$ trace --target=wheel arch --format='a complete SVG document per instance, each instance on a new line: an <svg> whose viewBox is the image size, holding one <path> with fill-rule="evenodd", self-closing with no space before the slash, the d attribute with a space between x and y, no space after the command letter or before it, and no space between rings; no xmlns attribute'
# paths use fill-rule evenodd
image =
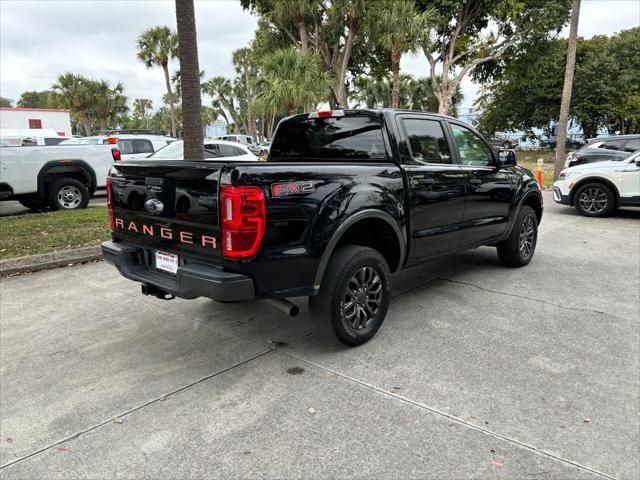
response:
<svg viewBox="0 0 640 480"><path fill-rule="evenodd" d="M572 207L574 205L575 197L576 192L583 186L589 183L600 183L605 185L611 189L615 196L616 205L619 203L620 193L616 185L610 180L606 178L602 177L587 177L580 180L574 184L570 191L569 196L569 203Z"/></svg>
<svg viewBox="0 0 640 480"><path fill-rule="evenodd" d="M59 160L48 162L43 166L38 174L37 182L38 188L38 194L42 197L46 196L45 189L46 180L49 175L55 175L64 176L65 173L74 178L81 176L83 180L87 185L91 196L97 188L97 181L95 172L91 166L82 160Z"/></svg>
<svg viewBox="0 0 640 480"><path fill-rule="evenodd" d="M398 223L390 214L380 210L366 209L355 213L348 217L338 228L330 240L321 257L316 273L314 283L314 291L318 293L328 264L334 252L340 245L351 244L365 246L375 249L386 258L391 272L397 271L402 265L405 258L406 248L406 240ZM380 227L382 234L374 237L361 237L358 233L373 227Z"/></svg>

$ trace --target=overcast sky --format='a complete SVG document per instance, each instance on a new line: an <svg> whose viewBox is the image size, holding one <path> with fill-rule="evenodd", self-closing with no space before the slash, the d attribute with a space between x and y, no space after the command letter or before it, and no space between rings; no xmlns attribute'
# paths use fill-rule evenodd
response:
<svg viewBox="0 0 640 480"><path fill-rule="evenodd" d="M174 2L170 0L94 1L68 0L0 0L0 96L17 100L23 91L48 89L61 73L69 71L113 82L122 81L130 101L137 97L152 98L157 109L165 89L161 68L148 69L136 59L136 37L147 28L156 25L168 25L175 29ZM217 75L232 77L234 73L231 61L232 50L249 45L257 24L256 18L241 9L238 0L200 0L195 5L200 66L207 78ZM582 0L579 35L587 38L599 34L609 34L640 25L640 0ZM402 71L420 76L427 75L427 63L423 55L403 56ZM472 104L478 87L465 80L463 84L464 107ZM172 70L178 69L178 63L171 64Z"/></svg>

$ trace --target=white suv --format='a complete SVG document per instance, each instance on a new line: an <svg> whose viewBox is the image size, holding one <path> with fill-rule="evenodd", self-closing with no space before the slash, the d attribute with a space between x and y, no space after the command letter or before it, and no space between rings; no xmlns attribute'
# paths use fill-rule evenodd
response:
<svg viewBox="0 0 640 480"><path fill-rule="evenodd" d="M554 200L559 203L574 206L581 215L592 217L602 217L610 215L617 207L628 206L635 206L640 207L640 152L636 152L623 160L592 163L576 166L562 170L558 180L554 183L553 192Z"/></svg>

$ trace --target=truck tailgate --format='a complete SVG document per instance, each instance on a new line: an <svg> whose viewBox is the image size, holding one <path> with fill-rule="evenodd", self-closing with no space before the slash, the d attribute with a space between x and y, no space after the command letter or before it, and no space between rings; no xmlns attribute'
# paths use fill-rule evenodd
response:
<svg viewBox="0 0 640 480"><path fill-rule="evenodd" d="M145 249L147 266L161 273L171 273L172 264L186 265L195 264L222 265L218 205L219 180L223 164L207 162L139 160L114 164L111 177L113 212L114 239L132 243Z"/></svg>

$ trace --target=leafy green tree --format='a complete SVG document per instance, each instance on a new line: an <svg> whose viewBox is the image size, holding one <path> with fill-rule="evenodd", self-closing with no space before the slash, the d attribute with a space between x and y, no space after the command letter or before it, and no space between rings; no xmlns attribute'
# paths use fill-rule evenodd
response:
<svg viewBox="0 0 640 480"><path fill-rule="evenodd" d="M100 130L109 130L109 121L114 121L120 115L124 114L128 111L127 98L124 94L124 86L120 81L112 87L107 81L100 80L98 81L89 81L89 85L90 93L93 97L93 103L92 108L98 120Z"/></svg>
<svg viewBox="0 0 640 480"><path fill-rule="evenodd" d="M137 38L138 57L149 69L159 65L163 70L171 115L171 130L173 136L177 136L175 107L168 66L170 60L177 57L178 53L178 38L176 33L166 26L158 26L147 29Z"/></svg>
<svg viewBox="0 0 640 480"><path fill-rule="evenodd" d="M364 43L367 36L366 27L368 15L375 15L377 4L369 0L240 0L243 7L257 13L260 17L259 31L265 23L267 28L274 30L279 34L260 34L261 41L270 38L278 42L284 41L302 52L313 51L319 56L323 70L331 75L334 80L332 88L333 104L347 105L347 74L352 64L351 60L356 48Z"/></svg>
<svg viewBox="0 0 640 480"><path fill-rule="evenodd" d="M422 111L438 112L438 100L432 89L430 79L426 78L416 78L408 74L401 74L399 81L399 91L398 108ZM362 76L354 80L355 90L353 96L357 103L368 108L388 108L391 97L391 82L387 77L379 80L372 77ZM463 97L460 88L454 95L451 110L454 115Z"/></svg>
<svg viewBox="0 0 640 480"><path fill-rule="evenodd" d="M419 10L433 10L433 18L422 40L422 49L429 63L432 88L439 101L439 113L446 113L450 111L452 97L464 77L480 65L488 63L494 64L512 55L525 45L530 45L556 34L562 27L568 18L571 0L421 0L415 0ZM438 80L438 72L443 73Z"/></svg>
<svg viewBox="0 0 640 480"><path fill-rule="evenodd" d="M5 97L0 97L0 107L8 108L13 107L13 100Z"/></svg>
<svg viewBox="0 0 640 480"><path fill-rule="evenodd" d="M147 119L147 113L153 109L153 104L152 100L144 98L136 98L133 102L133 115L138 118Z"/></svg>
<svg viewBox="0 0 640 480"><path fill-rule="evenodd" d="M587 40L579 39L576 54L576 67L570 111L570 115L581 127L586 138L595 137L599 128L606 128L611 132L631 133L640 132L640 106L637 102L640 98L640 27L621 32L613 37L597 36ZM476 103L481 113L478 119L478 126L484 133L491 134L497 131L525 130L531 135L534 128L548 129L550 122L558 119L566 51L566 40L557 39L539 43L536 48L521 53L506 62L494 77L494 81L484 87Z"/></svg>
<svg viewBox="0 0 640 480"><path fill-rule="evenodd" d="M370 17L369 25L370 33L377 38L379 42L390 55L392 78L391 101L391 108L398 108L399 104L400 76L400 62L403 52L414 51L419 47L419 41L422 33L426 27L431 11L417 13L414 0L382 0L379 5L378 15Z"/></svg>
<svg viewBox="0 0 640 480"><path fill-rule="evenodd" d="M53 92L50 90L46 90L42 91L26 91L22 93L20 98L17 103L17 107L24 108L56 108L55 99L52 98Z"/></svg>
<svg viewBox="0 0 640 480"><path fill-rule="evenodd" d="M212 107L219 110L225 121L228 125L236 123L236 118L238 118L237 103L234 94L234 89L231 81L221 76L216 76L207 81L203 85L203 92L213 98Z"/></svg>
<svg viewBox="0 0 640 480"><path fill-rule="evenodd" d="M232 55L232 61L236 72L239 76L239 83L241 83L244 93L243 97L246 112L245 119L245 130L248 136L255 136L256 123L253 108L254 87L257 75L257 68L254 61L251 48L242 48L234 51ZM305 0L295 0L302 3Z"/></svg>
<svg viewBox="0 0 640 480"><path fill-rule="evenodd" d="M328 73L324 71L316 55L302 53L294 48L290 48L274 52L264 60L262 71L257 83L257 94L255 100L256 110L264 114L282 111L284 109L290 114L294 114L306 106L313 105L328 99L331 94L332 79Z"/></svg>
<svg viewBox="0 0 640 480"><path fill-rule="evenodd" d="M95 101L91 86L91 81L81 75L79 75L68 72L59 76L57 82L51 86L57 105L70 110L73 116L79 119L84 129L85 135L91 135L92 129L92 125L90 117L94 107Z"/></svg>

